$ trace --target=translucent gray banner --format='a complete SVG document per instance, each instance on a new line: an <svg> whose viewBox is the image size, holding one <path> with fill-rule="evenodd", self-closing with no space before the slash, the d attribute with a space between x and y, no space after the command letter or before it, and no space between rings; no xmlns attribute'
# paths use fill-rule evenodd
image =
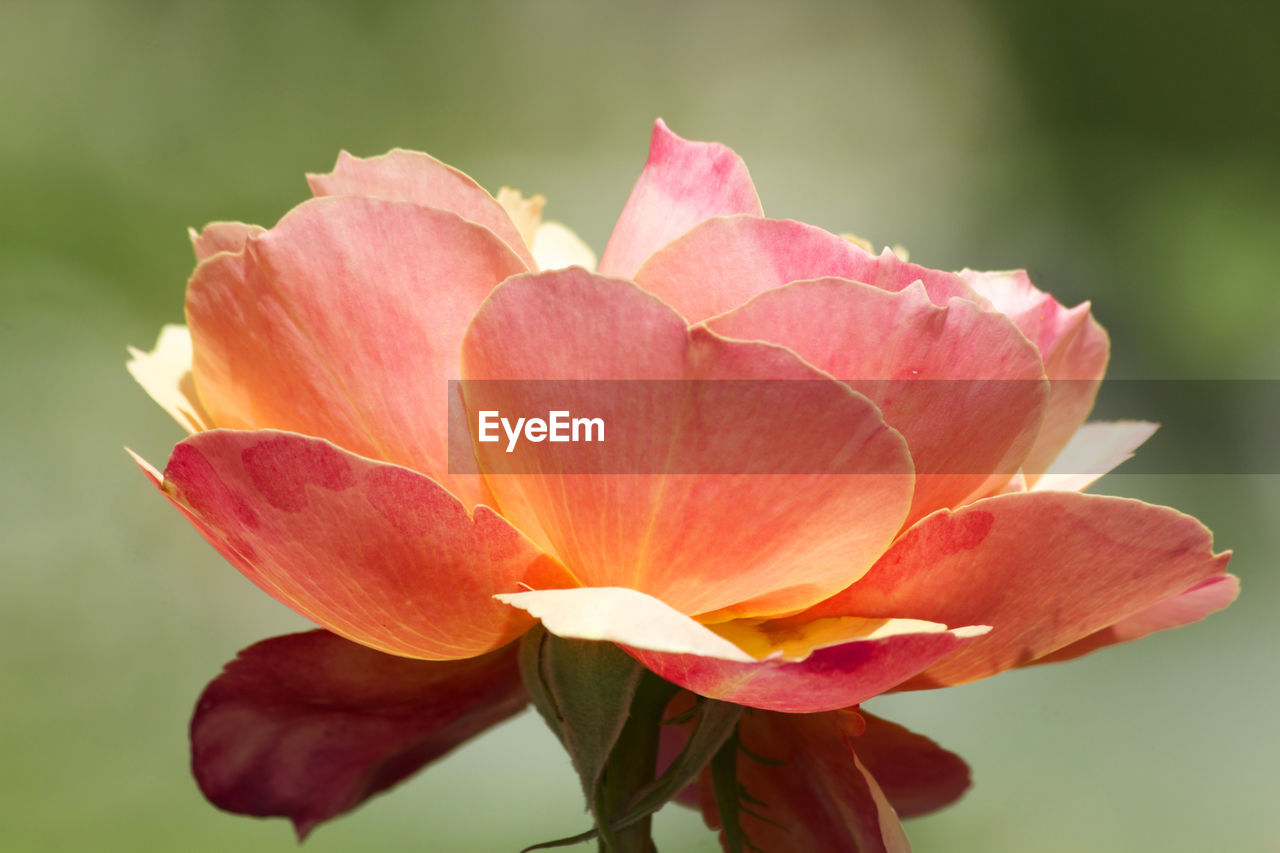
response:
<svg viewBox="0 0 1280 853"><path fill-rule="evenodd" d="M825 381L709 380L456 380L449 382L449 469L453 473L520 474L803 474L879 475L904 473L896 438L881 427L880 415L905 438L917 474L976 477L1050 473L1062 476L1101 475L1128 456L1131 445L1151 431L1132 421L1159 423L1162 429L1122 469L1125 474L1238 475L1280 473L1280 380L1162 380L1054 381L885 379L844 381L848 387ZM1065 453L1053 454L1097 395L1090 421L1129 421L1128 426L1081 430Z"/></svg>

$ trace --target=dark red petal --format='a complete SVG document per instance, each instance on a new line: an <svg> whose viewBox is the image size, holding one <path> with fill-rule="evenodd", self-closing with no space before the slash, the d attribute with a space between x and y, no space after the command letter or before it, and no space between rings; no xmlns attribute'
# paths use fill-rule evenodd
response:
<svg viewBox="0 0 1280 853"><path fill-rule="evenodd" d="M967 764L957 755L944 749L930 739L864 711L860 711L867 728L854 742L856 753L902 819L924 814L943 808L958 799L970 786L970 773Z"/></svg>
<svg viewBox="0 0 1280 853"><path fill-rule="evenodd" d="M737 780L745 788L744 806L756 816L744 813L742 828L753 847L775 853L906 853L910 849L895 811L872 775L855 754L863 724L860 716L849 709L817 714L785 714L756 711L745 712L739 727L740 744L746 749L737 758ZM715 829L721 822L704 775L701 789L704 819Z"/></svg>
<svg viewBox="0 0 1280 853"><path fill-rule="evenodd" d="M198 701L191 726L193 772L204 795L220 809L247 815L289 817L301 840L318 824L355 808L369 797L392 786L471 737L522 710L528 700L516 666L515 645L469 660L436 662L400 658L366 648L322 630L270 638L243 650L207 687Z"/></svg>

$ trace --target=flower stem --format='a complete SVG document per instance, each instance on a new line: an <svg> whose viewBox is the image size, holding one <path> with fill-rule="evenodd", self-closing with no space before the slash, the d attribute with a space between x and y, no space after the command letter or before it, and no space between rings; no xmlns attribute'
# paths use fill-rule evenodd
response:
<svg viewBox="0 0 1280 853"><path fill-rule="evenodd" d="M667 705L678 689L646 671L638 685L627 720L605 767L597 793L595 811L599 823L600 835L598 848L601 853L657 853L651 837L652 817L647 817L617 831L611 830L608 824L616 817L624 814L640 790L653 781L656 771L662 719Z"/></svg>

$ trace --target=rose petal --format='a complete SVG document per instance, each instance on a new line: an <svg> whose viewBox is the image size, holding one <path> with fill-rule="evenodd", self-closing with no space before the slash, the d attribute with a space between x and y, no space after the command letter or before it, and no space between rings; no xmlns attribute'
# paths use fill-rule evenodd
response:
<svg viewBox="0 0 1280 853"><path fill-rule="evenodd" d="M857 713L844 710L821 714L789 715L749 711L743 715L738 731L743 750L737 758L737 779L743 790L744 814L741 824L752 849L772 851L857 851L861 853L909 853L910 846L893 806L856 753L863 722ZM706 781L702 786L704 819L713 829L722 825Z"/></svg>
<svg viewBox="0 0 1280 853"><path fill-rule="evenodd" d="M532 247L536 232L542 220L542 211L546 203L546 198L539 194L526 198L520 191L504 186L499 189L495 199L511 219L525 245Z"/></svg>
<svg viewBox="0 0 1280 853"><path fill-rule="evenodd" d="M527 702L512 646L465 661L433 662L409 660L373 651L321 630L266 639L242 651L203 691L191 724L192 766L204 796L220 808L240 814L289 817L302 840L316 825L357 807L368 798L396 784L475 735L523 710Z"/></svg>
<svg viewBox="0 0 1280 853"><path fill-rule="evenodd" d="M271 231L249 239L243 253L216 255L198 266L187 291L187 313L195 349L194 373L201 400L217 425L238 429L284 429L326 438L358 454L414 468L453 489L469 506L487 497L479 478L451 477L447 466L448 380L458 378L458 348L468 321L494 285L524 266L491 232L448 213L405 203L353 198L311 200L294 209Z"/></svg>
<svg viewBox="0 0 1280 853"><path fill-rule="evenodd" d="M307 179L315 197L348 195L407 202L452 212L468 221L487 228L499 237L520 259L527 268L533 268L533 258L519 231L503 206L466 174L424 153L394 148L386 154L370 158L355 157L344 151L340 153L334 170L327 174L308 174Z"/></svg>
<svg viewBox="0 0 1280 853"><path fill-rule="evenodd" d="M531 245L534 256L540 270L549 270L578 266L590 271L595 271L597 262L595 254L574 232L558 222L545 222L538 227Z"/></svg>
<svg viewBox="0 0 1280 853"><path fill-rule="evenodd" d="M650 255L709 217L742 213L762 215L760 203L744 162L731 149L718 143L688 141L671 132L659 118L655 123L647 162L614 228L601 260L600 271L606 275L630 277Z"/></svg>
<svg viewBox="0 0 1280 853"><path fill-rule="evenodd" d="M1153 633L1197 622L1210 614L1226 607L1234 601L1239 592L1239 579L1230 573L1207 578L1185 591L1157 603L1112 625L1032 662L1036 664L1058 662L1074 659L1106 646L1132 641Z"/></svg>
<svg viewBox="0 0 1280 853"><path fill-rule="evenodd" d="M1053 382L1050 401L1043 429L1024 464L1029 486L1046 470L1066 445L1091 411L1109 356L1109 341L1106 333L1091 315L1088 301L1068 310L1050 295L1037 289L1022 270L1007 272L977 272L965 269L961 274L971 287L994 304L997 309L1011 318L1023 332L1041 350L1047 376Z"/></svg>
<svg viewBox="0 0 1280 853"><path fill-rule="evenodd" d="M1004 316L954 298L945 307L933 306L920 282L895 293L837 278L794 283L763 293L737 309L706 321L709 328L728 337L761 340L786 346L812 365L842 380L877 404L888 424L902 433L911 451L918 479L907 525L940 507L954 507L1007 481L1025 457L1040 426L1048 393L1039 353Z"/></svg>
<svg viewBox="0 0 1280 853"><path fill-rule="evenodd" d="M905 533L866 576L840 594L794 619L851 614L918 618L952 625L987 624L993 630L910 681L907 687L933 687L967 682L1036 660L1133 615L1204 580L1221 575L1230 555L1212 553L1210 532L1195 519L1167 508L1127 499L1063 492L1031 492L1004 495L979 501L954 512L940 511L926 518Z"/></svg>
<svg viewBox="0 0 1280 853"><path fill-rule="evenodd" d="M126 366L129 372L151 397L189 433L210 429L213 425L196 392L192 371L192 347L190 333L186 326L170 324L162 328L153 351L145 352L133 347L128 347L131 357Z"/></svg>
<svg viewBox="0 0 1280 853"><path fill-rule="evenodd" d="M188 439L176 446L159 487L174 504L195 520L199 531L254 583L307 618L351 640L393 654L430 659L458 659L480 654L509 643L532 622L491 599L492 594L531 586L542 588L573 584L560 567L487 507L477 507L473 514L434 481L408 469L364 459L318 439L273 431L243 432L213 430Z"/></svg>
<svg viewBox="0 0 1280 853"><path fill-rule="evenodd" d="M189 228L188 232L197 261L202 261L220 252L240 252L249 238L264 233L265 229L259 226L238 222L215 222L207 225L199 232Z"/></svg>
<svg viewBox="0 0 1280 853"><path fill-rule="evenodd" d="M1141 421L1087 422L1077 430L1043 475L1035 480L1032 490L1082 491L1102 476L1133 456L1136 448L1145 442L1158 429L1158 424Z"/></svg>
<svg viewBox="0 0 1280 853"><path fill-rule="evenodd" d="M854 747L864 767L873 776L899 816L905 818L926 814L942 808L956 801L970 786L970 772L966 763L957 755L942 748L932 740L896 724L860 710L866 725L865 731L854 740Z"/></svg>
<svg viewBox="0 0 1280 853"><path fill-rule="evenodd" d="M885 425L873 404L776 346L725 341L704 329L689 330L670 308L630 284L572 269L514 277L497 289L476 316L463 344L463 373L470 410L530 413L559 409L603 419L609 431L603 444L524 444L520 453L505 453L505 443L476 444L482 470L506 517L551 550L588 586L622 586L648 592L688 615L726 609L720 616L765 614L806 607L857 578L891 541L910 504L911 464L900 436ZM573 384L553 380L611 380ZM579 459L601 463L576 468Z"/></svg>
<svg viewBox="0 0 1280 853"><path fill-rule="evenodd" d="M548 631L561 637L641 646L668 653L697 655L749 664L757 662L755 658L694 620L659 600L636 590L613 587L583 587L570 589L544 590L500 594L493 596L499 601L524 611L541 621Z"/></svg>
<svg viewBox="0 0 1280 853"><path fill-rule="evenodd" d="M708 220L651 256L633 276L638 285L667 302L692 323L729 311L764 292L795 281L832 277L859 282L895 293L920 280L933 303L943 305L953 297L982 302L957 274L932 270L902 260L887 248L878 257L849 241L814 226L790 220L779 220L737 215Z"/></svg>
<svg viewBox="0 0 1280 853"><path fill-rule="evenodd" d="M538 617L550 633L569 638L614 642L659 676L704 696L753 707L793 713L824 711L856 704L891 688L985 632L982 627L947 630L945 626L912 620L887 620L872 631L856 625L861 636L808 651L796 661L780 656L759 660L720 635L649 595L622 588L580 588L497 595L497 599Z"/></svg>

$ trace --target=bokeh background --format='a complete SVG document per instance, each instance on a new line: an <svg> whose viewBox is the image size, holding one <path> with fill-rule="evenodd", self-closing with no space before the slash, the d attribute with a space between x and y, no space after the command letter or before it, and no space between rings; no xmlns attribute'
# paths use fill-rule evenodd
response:
<svg viewBox="0 0 1280 853"><path fill-rule="evenodd" d="M227 816L204 804L188 774L184 727L197 692L241 646L303 625L222 562L145 483L121 449L126 443L159 464L182 434L124 373L125 344L149 347L160 324L181 320L184 283L192 265L184 228L220 218L272 223L306 194L303 171L327 171L341 148L367 156L400 145L429 151L495 189L503 183L549 196L548 216L571 224L599 251L644 159L651 120L660 115L682 135L731 143L749 163L768 212L903 245L930 267L1025 268L1068 303L1090 298L1113 338L1113 377L1280 380L1280 70L1273 39L1280 26L1276 4L1127 2L708 3L438 2L13 2L0 4L0 459L4 480L0 527L0 849L19 851L295 850L287 824ZM1280 851L1277 642L1280 489L1274 386L1255 384L1182 399L1111 398L1109 414L1143 417L1157 403L1165 426L1153 441L1169 459L1213 448L1235 461L1217 475L1113 474L1096 489L1176 505L1208 522L1245 583L1240 602L1204 623L1066 665L1040 668L946 691L887 697L870 705L966 756L976 785L957 807L907 825L917 851ZM463 748L412 782L314 834L310 851L509 851L585 827L575 780L551 738L530 714ZM672 806L658 820L662 850L718 850L696 815Z"/></svg>

